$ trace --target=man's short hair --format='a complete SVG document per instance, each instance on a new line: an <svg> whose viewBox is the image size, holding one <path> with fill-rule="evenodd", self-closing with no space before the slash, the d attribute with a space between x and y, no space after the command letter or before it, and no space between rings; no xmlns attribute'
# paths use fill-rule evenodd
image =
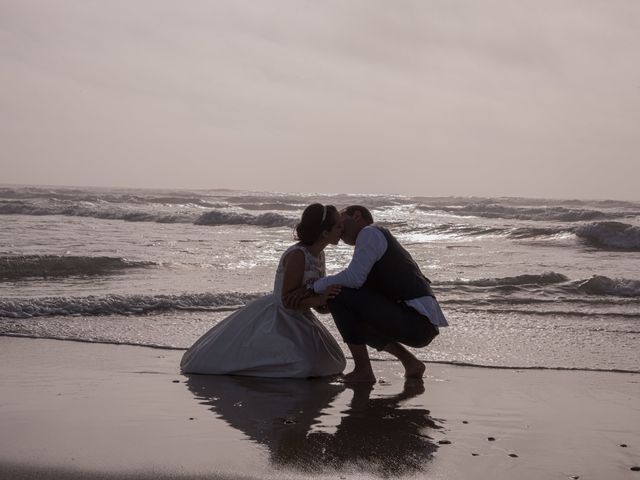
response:
<svg viewBox="0 0 640 480"><path fill-rule="evenodd" d="M347 207L342 211L349 216L353 216L356 211L360 212L363 219L369 224L374 223L373 217L370 211L366 207L358 205L352 205Z"/></svg>

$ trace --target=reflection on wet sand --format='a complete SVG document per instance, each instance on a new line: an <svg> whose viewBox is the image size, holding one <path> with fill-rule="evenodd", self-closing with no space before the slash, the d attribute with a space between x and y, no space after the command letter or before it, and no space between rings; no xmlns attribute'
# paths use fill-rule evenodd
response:
<svg viewBox="0 0 640 480"><path fill-rule="evenodd" d="M399 394L371 397L374 385L346 385L327 379L270 379L251 377L193 375L188 377L187 386L200 402L209 406L219 418L269 450L273 466L317 473L332 471L359 471L384 476L398 476L424 471L438 446L430 436L430 430L441 428L426 409L406 405L406 401L424 393L423 382L407 381ZM347 388L353 390L353 395L345 410L338 413L329 413L339 396Z"/></svg>

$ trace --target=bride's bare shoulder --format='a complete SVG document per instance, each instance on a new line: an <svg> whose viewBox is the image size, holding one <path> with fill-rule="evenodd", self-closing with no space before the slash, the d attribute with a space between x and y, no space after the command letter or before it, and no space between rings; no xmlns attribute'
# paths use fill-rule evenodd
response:
<svg viewBox="0 0 640 480"><path fill-rule="evenodd" d="M282 260L283 265L292 264L298 264L300 263L304 264L305 259L305 255L303 247L299 245L292 245L283 253Z"/></svg>

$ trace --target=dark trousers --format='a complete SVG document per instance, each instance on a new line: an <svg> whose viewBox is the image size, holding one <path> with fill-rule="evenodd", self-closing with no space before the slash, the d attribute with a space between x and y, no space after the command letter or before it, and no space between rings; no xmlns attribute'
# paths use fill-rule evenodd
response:
<svg viewBox="0 0 640 480"><path fill-rule="evenodd" d="M342 288L340 294L328 302L329 309L344 341L349 344L361 345L365 344L380 351L390 342L397 342L412 347L425 347L438 335L438 329L427 318L402 302L395 302L379 294L363 288L359 289Z"/></svg>

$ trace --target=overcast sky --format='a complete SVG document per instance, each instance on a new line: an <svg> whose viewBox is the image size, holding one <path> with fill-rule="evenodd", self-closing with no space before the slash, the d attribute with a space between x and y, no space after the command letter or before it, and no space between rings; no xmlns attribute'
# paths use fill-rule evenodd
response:
<svg viewBox="0 0 640 480"><path fill-rule="evenodd" d="M0 0L0 183L193 188L231 188L270 191L380 193L581 198L640 199L640 0L428 0L404 1L172 0Z"/></svg>

